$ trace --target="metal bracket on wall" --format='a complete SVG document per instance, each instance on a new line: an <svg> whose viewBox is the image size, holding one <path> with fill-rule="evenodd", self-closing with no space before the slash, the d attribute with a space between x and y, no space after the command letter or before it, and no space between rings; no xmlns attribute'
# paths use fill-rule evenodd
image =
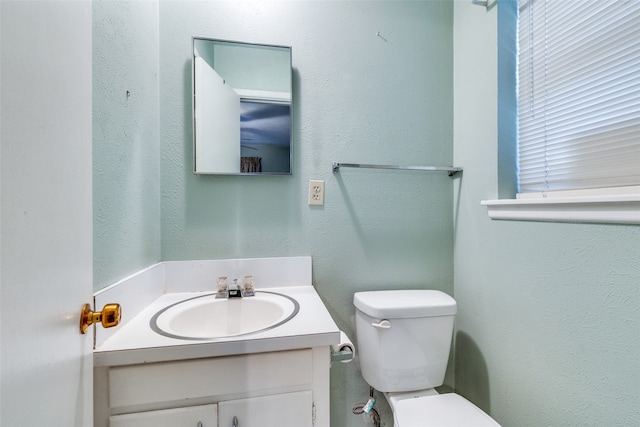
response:
<svg viewBox="0 0 640 427"><path fill-rule="evenodd" d="M489 1L491 0L471 0L472 4L480 6L484 6L488 11L497 5L497 0Z"/></svg>

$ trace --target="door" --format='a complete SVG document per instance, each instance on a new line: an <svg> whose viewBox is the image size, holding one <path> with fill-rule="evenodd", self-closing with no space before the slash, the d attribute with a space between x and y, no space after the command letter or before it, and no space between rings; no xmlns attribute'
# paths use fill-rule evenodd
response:
<svg viewBox="0 0 640 427"><path fill-rule="evenodd" d="M85 427L92 426L92 334L80 335L79 316L83 303L92 299L92 225L91 116L92 8L91 1L21 2L0 1L0 8L0 267L0 426L22 426Z"/></svg>
<svg viewBox="0 0 640 427"><path fill-rule="evenodd" d="M194 109L195 123L195 141L196 173L239 173L241 152L240 139L240 97L211 67L202 57L195 57L195 70L194 79L195 101Z"/></svg>

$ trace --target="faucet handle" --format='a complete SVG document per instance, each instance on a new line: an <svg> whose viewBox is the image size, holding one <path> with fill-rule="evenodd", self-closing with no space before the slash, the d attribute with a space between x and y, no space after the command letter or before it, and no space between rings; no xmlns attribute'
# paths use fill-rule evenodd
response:
<svg viewBox="0 0 640 427"><path fill-rule="evenodd" d="M220 276L217 280L217 291L216 298L227 298L228 296L228 281L226 276Z"/></svg>
<svg viewBox="0 0 640 427"><path fill-rule="evenodd" d="M255 292L254 282L253 280L253 276L244 276L242 279L242 287L244 288L244 292L245 296L253 296Z"/></svg>
<svg viewBox="0 0 640 427"><path fill-rule="evenodd" d="M217 288L218 292L226 292L228 289L228 278L225 276L219 276L217 280Z"/></svg>

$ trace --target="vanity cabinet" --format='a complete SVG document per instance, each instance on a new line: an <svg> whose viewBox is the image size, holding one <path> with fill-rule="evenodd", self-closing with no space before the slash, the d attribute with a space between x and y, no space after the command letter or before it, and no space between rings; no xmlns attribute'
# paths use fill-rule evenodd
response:
<svg viewBox="0 0 640 427"><path fill-rule="evenodd" d="M252 398L226 401L218 403L219 426L232 427L234 417L238 422L238 426L256 427L267 426L278 426L313 427L313 403L311 391L298 392Z"/></svg>
<svg viewBox="0 0 640 427"><path fill-rule="evenodd" d="M233 427L235 418L238 426L282 426L313 427L313 403L311 391L303 391L243 399L224 401L217 404L201 405L191 407L141 412L110 416L110 427L211 427L224 426Z"/></svg>
<svg viewBox="0 0 640 427"><path fill-rule="evenodd" d="M330 347L315 347L282 351L120 366L102 366L94 368L94 427L157 427L172 426L198 427L198 422L202 422L202 427L231 427L236 416L239 426L246 427L294 426L299 427L329 427L329 381Z"/></svg>
<svg viewBox="0 0 640 427"><path fill-rule="evenodd" d="M151 411L120 415L115 415L110 418L110 427L174 427L178 426L185 427L218 427L217 410L217 404L211 404L184 408ZM231 422L227 425L231 426Z"/></svg>

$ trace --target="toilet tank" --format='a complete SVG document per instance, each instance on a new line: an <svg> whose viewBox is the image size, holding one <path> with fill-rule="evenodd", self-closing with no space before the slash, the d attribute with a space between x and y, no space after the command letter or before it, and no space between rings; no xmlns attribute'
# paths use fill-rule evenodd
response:
<svg viewBox="0 0 640 427"><path fill-rule="evenodd" d="M452 297L440 291L432 290L390 290L384 291L359 292L354 294L354 304L356 308L356 331L362 375L369 385L382 392L396 392L427 389L443 385L452 339L454 319L456 312L456 302Z"/></svg>

